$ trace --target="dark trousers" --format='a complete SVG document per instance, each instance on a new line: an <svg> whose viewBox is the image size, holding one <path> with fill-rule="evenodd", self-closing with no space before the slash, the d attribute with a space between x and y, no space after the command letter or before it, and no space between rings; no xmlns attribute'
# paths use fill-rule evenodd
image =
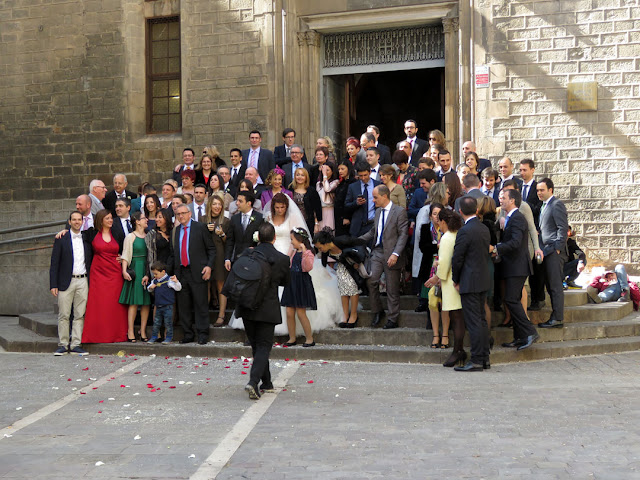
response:
<svg viewBox="0 0 640 480"><path fill-rule="evenodd" d="M503 303L503 282L504 278L502 274L502 262L494 264L494 275L493 279L494 283L493 294L493 299L494 311L500 311Z"/></svg>
<svg viewBox="0 0 640 480"><path fill-rule="evenodd" d="M565 261L565 257L554 251L544 257L543 264L545 275L545 285L551 299L552 309L551 318L555 319L559 321L563 321L564 315L564 295L563 286L564 274L563 269Z"/></svg>
<svg viewBox="0 0 640 480"><path fill-rule="evenodd" d="M532 261L533 270L533 274L529 278L529 282L531 293L531 302L544 302L545 298L544 287L545 289L545 276L543 264L538 264L534 257Z"/></svg>
<svg viewBox="0 0 640 480"><path fill-rule="evenodd" d="M518 277L509 277L505 279L506 281L504 302L511 313L511 318L513 323L514 339L518 340L536 334L536 330L529 320L521 304L522 292L527 276L520 276Z"/></svg>
<svg viewBox="0 0 640 480"><path fill-rule="evenodd" d="M469 293L461 294L461 301L465 325L470 337L471 345L471 361L475 364L482 365L484 361L489 361L489 336L488 327L485 316L484 305L487 291L479 293Z"/></svg>
<svg viewBox="0 0 640 480"><path fill-rule="evenodd" d="M179 312L179 318L184 334L184 339L192 341L195 337L196 332L199 340L208 340L209 334L208 289L208 282L204 282L199 278L194 282L194 275L200 275L200 272L193 272L190 267L180 267L179 281L182 285L182 290L176 293ZM192 326L192 320L195 314L195 334Z"/></svg>
<svg viewBox="0 0 640 480"><path fill-rule="evenodd" d="M250 372L250 382L257 390L260 380L265 385L269 386L272 384L269 366L269 356L273 345L275 324L255 321L248 319L245 314L243 321L246 333L252 348L253 362Z"/></svg>
<svg viewBox="0 0 640 480"><path fill-rule="evenodd" d="M579 259L575 259L565 263L563 269L563 274L567 281L573 281L579 276L579 272L577 271L577 267L580 260Z"/></svg>

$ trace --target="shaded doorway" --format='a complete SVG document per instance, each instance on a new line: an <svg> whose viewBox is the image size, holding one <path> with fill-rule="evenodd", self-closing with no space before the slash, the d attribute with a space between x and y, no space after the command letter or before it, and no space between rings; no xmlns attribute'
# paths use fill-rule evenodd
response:
<svg viewBox="0 0 640 480"><path fill-rule="evenodd" d="M405 138L403 129L404 121L410 118L416 120L419 128L418 137L427 140L429 130L438 129L444 131L444 67L328 76L324 76L324 125L326 134L334 140L337 149L343 156L345 139L351 136L360 137L368 125L374 124L380 128L381 132L380 142L388 146L393 151L397 142Z"/></svg>

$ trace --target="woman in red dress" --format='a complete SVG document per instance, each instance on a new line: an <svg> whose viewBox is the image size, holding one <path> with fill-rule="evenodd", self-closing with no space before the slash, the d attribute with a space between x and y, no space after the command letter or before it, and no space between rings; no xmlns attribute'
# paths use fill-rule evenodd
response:
<svg viewBox="0 0 640 480"><path fill-rule="evenodd" d="M82 343L105 343L122 342L127 340L127 306L119 303L119 298L124 282L121 265L117 260L119 248L118 243L111 233L113 218L111 212L105 209L98 212L95 217L92 246L93 250L93 259L90 271L89 291L82 339Z"/></svg>

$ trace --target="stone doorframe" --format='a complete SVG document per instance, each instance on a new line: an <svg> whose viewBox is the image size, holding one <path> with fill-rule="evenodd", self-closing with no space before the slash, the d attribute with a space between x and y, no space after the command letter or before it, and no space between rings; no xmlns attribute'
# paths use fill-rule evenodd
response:
<svg viewBox="0 0 640 480"><path fill-rule="evenodd" d="M289 110L285 123L299 126L300 132L305 134L300 138L304 145L315 145L316 140L322 133L321 113L322 103L322 34L359 31L420 25L442 21L445 41L445 130L449 148L453 157L457 158L460 132L470 131L469 107L462 110L460 106L460 93L464 90L459 81L459 41L458 2L449 1L440 3L412 6L374 9L362 11L322 14L299 17L299 28L297 32L298 60L298 68L290 72L294 77L288 85L295 85L298 90L296 97L300 99L299 108Z"/></svg>

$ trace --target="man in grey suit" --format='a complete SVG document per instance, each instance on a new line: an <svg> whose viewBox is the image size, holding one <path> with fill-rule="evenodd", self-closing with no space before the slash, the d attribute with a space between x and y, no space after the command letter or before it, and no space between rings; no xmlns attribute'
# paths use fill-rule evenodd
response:
<svg viewBox="0 0 640 480"><path fill-rule="evenodd" d="M480 180L476 174L471 173L466 175L463 179L463 185L466 192L468 192L463 196L475 198L479 204L480 199L486 196L480 189ZM459 208L461 197L456 200L454 206L454 210L459 213Z"/></svg>
<svg viewBox="0 0 640 480"><path fill-rule="evenodd" d="M563 281L564 277L563 268L567 258L567 251L568 219L565 205L554 196L554 185L551 179L545 178L538 182L536 187L538 196L542 203L539 222L540 226L540 243L544 255L543 264L545 276L545 284L551 298L552 312L549 321L539 324L540 328L559 328L563 327L564 304Z"/></svg>
<svg viewBox="0 0 640 480"><path fill-rule="evenodd" d="M262 140L261 133L257 130L250 131L249 139L251 147L242 151L242 165L246 168L251 167L256 168L259 174L258 183L263 184L271 170L275 168L275 162L273 154L270 150L262 148L261 145Z"/></svg>
<svg viewBox="0 0 640 480"><path fill-rule="evenodd" d="M373 190L373 198L376 209L373 228L359 238L365 245L372 241L373 247L371 258L371 274L367 281L369 292L371 311L375 313L372 323L372 328L379 324L384 312L380 297L379 288L380 277L384 271L387 284L388 313L387 322L383 328L388 329L397 328L400 309L400 278L401 268L404 263L403 253L408 239L408 220L406 209L394 204L390 201L390 190L384 185L378 185Z"/></svg>
<svg viewBox="0 0 640 480"><path fill-rule="evenodd" d="M90 182L89 189L89 196L91 199L91 213L94 215L99 211L105 208L104 207L101 201L105 198L107 189L103 181L98 179L95 179Z"/></svg>

